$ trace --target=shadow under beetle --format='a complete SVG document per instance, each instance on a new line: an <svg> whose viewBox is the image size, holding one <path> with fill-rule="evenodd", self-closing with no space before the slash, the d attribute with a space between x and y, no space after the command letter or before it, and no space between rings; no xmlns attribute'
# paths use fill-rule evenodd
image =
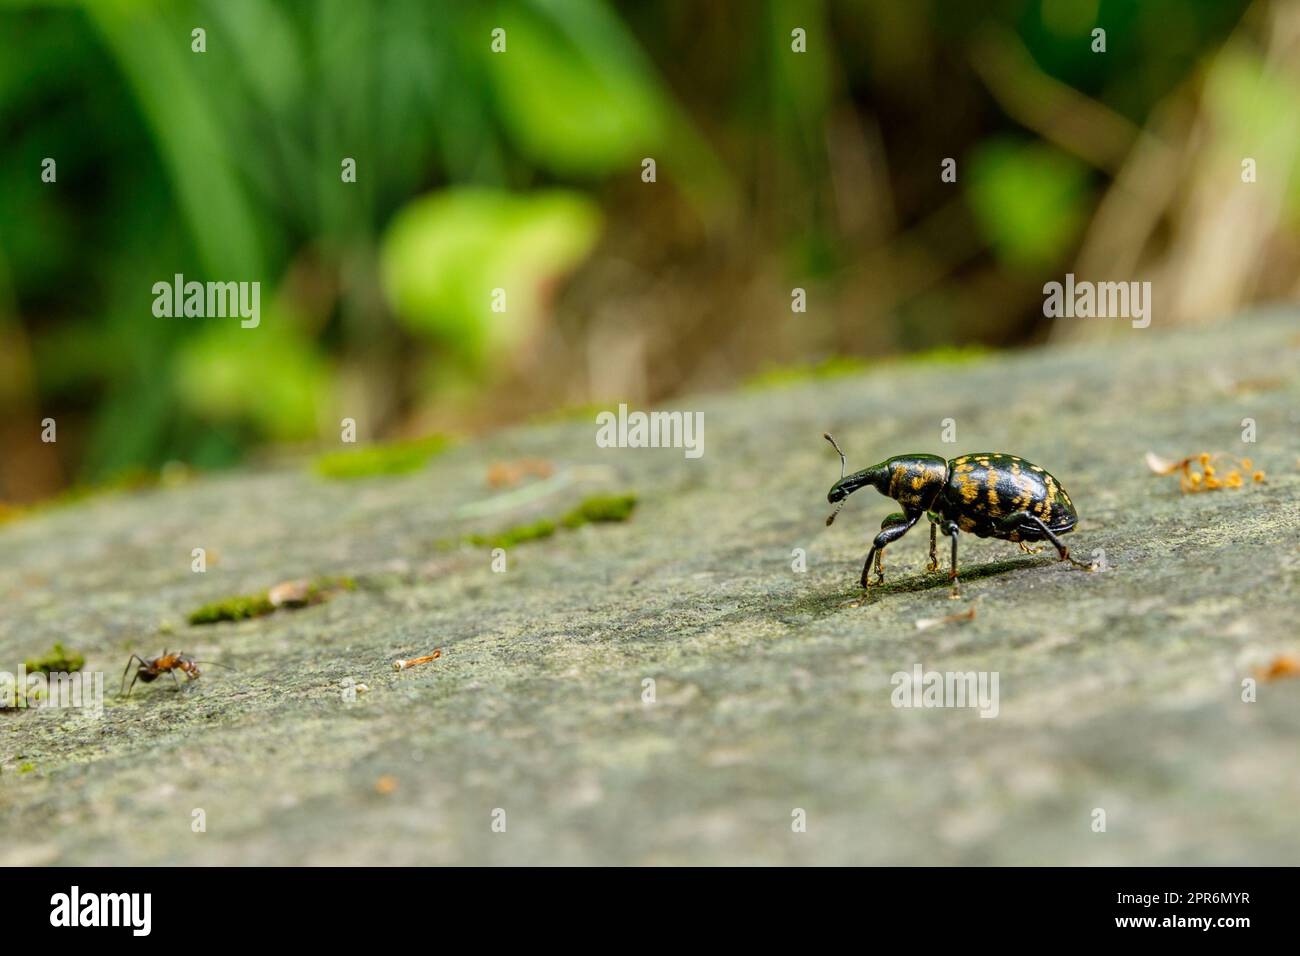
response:
<svg viewBox="0 0 1300 956"><path fill-rule="evenodd" d="M951 538L951 597L959 597L957 551L960 532L1016 542L1027 553L1037 553L1027 542L1047 540L1056 548L1061 560L1090 571L1092 567L1071 557L1067 546L1057 537L1075 529L1078 516L1067 492L1049 472L1017 456L998 453L973 453L949 460L930 454L903 454L845 476L845 455L830 434L823 435L841 456L841 477L828 492L828 501L837 506L825 523L830 526L850 493L868 485L900 504L904 511L887 516L867 555L860 582L867 589L873 557L878 584L883 583L883 552L888 544L898 540L925 514L931 523L929 572L938 571L937 532Z"/></svg>

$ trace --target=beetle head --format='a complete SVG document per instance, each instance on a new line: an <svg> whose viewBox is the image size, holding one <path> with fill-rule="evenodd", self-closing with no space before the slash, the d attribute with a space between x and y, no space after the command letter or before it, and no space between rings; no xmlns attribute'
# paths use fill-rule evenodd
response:
<svg viewBox="0 0 1300 956"><path fill-rule="evenodd" d="M829 526L842 508L847 496L860 488L869 484L874 484L877 469L870 468L845 476L846 458L843 452L830 434L824 434L824 438L835 448L841 459L841 477L831 488L828 494L828 502L837 505L835 509L828 517L825 523Z"/></svg>

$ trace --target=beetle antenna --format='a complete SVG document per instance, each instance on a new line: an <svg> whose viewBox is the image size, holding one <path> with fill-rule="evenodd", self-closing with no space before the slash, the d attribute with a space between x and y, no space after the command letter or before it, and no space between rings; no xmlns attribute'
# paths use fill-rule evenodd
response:
<svg viewBox="0 0 1300 956"><path fill-rule="evenodd" d="M841 480L844 478L846 469L846 458L844 453L833 437L828 433L824 433L824 437L834 448L841 458ZM834 510L826 519L826 526L830 526L848 499L844 497L837 505Z"/></svg>
<svg viewBox="0 0 1300 956"><path fill-rule="evenodd" d="M843 507L847 500L847 496L838 503L831 514L826 518L826 525L829 527L833 522L840 511Z"/></svg>
<svg viewBox="0 0 1300 956"><path fill-rule="evenodd" d="M824 438L835 448L841 459L841 479L845 476L846 464L846 459L845 455L831 435L828 433L824 433Z"/></svg>

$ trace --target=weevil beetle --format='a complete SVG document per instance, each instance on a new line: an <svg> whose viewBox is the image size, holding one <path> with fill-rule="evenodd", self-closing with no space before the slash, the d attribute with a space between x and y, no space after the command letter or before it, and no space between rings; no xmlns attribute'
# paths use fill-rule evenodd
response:
<svg viewBox="0 0 1300 956"><path fill-rule="evenodd" d="M829 490L828 501L837 506L825 522L830 526L850 493L869 485L901 505L904 511L887 516L867 555L860 582L867 589L873 557L878 584L883 583L883 553L887 545L901 538L925 514L931 524L929 572L938 571L937 534L940 530L951 539L950 577L953 598L958 596L957 542L961 532L1016 542L1025 552L1036 553L1027 543L1046 540L1056 548L1061 560L1091 571L1091 566L1073 559L1059 537L1075 529L1079 517L1067 492L1049 472L1017 456L999 453L974 453L949 460L930 454L911 454L892 457L876 465L845 476L846 457L829 433L824 436L841 456L841 478Z"/></svg>

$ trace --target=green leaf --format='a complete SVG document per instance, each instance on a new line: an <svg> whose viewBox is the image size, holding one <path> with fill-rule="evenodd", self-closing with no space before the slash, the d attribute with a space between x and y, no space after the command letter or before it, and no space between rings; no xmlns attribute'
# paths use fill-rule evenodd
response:
<svg viewBox="0 0 1300 956"><path fill-rule="evenodd" d="M1004 139L982 145L971 160L966 195L978 225L1000 259L1013 267L1032 271L1061 261L1087 219L1089 200L1086 166L1055 148L1040 144L1024 145Z"/></svg>
<svg viewBox="0 0 1300 956"><path fill-rule="evenodd" d="M330 367L318 352L314 342L268 309L256 329L241 329L237 319L200 320L215 323L184 342L174 360L174 388L184 408L212 422L229 422L252 425L264 437L285 441L311 438L317 434L317 412L329 395Z"/></svg>
<svg viewBox="0 0 1300 956"><path fill-rule="evenodd" d="M524 195L492 190L467 188L451 190L415 201L399 213L386 234L381 254L385 290L400 320L413 331L434 338L471 360L481 361L494 351L513 351L534 328L544 310L554 280L580 263L594 247L601 224L597 205L576 193L553 191ZM505 311L493 311L494 293L498 288L505 291Z"/></svg>
<svg viewBox="0 0 1300 956"><path fill-rule="evenodd" d="M520 5L500 17L508 45L505 53L491 53L488 44L490 32L485 28L480 39L488 73L499 103L499 119L521 151L554 172L564 175L602 173L640 159L654 146L664 144L672 121L671 109L625 27L603 5L575 0L570 4L554 5L545 16Z"/></svg>

